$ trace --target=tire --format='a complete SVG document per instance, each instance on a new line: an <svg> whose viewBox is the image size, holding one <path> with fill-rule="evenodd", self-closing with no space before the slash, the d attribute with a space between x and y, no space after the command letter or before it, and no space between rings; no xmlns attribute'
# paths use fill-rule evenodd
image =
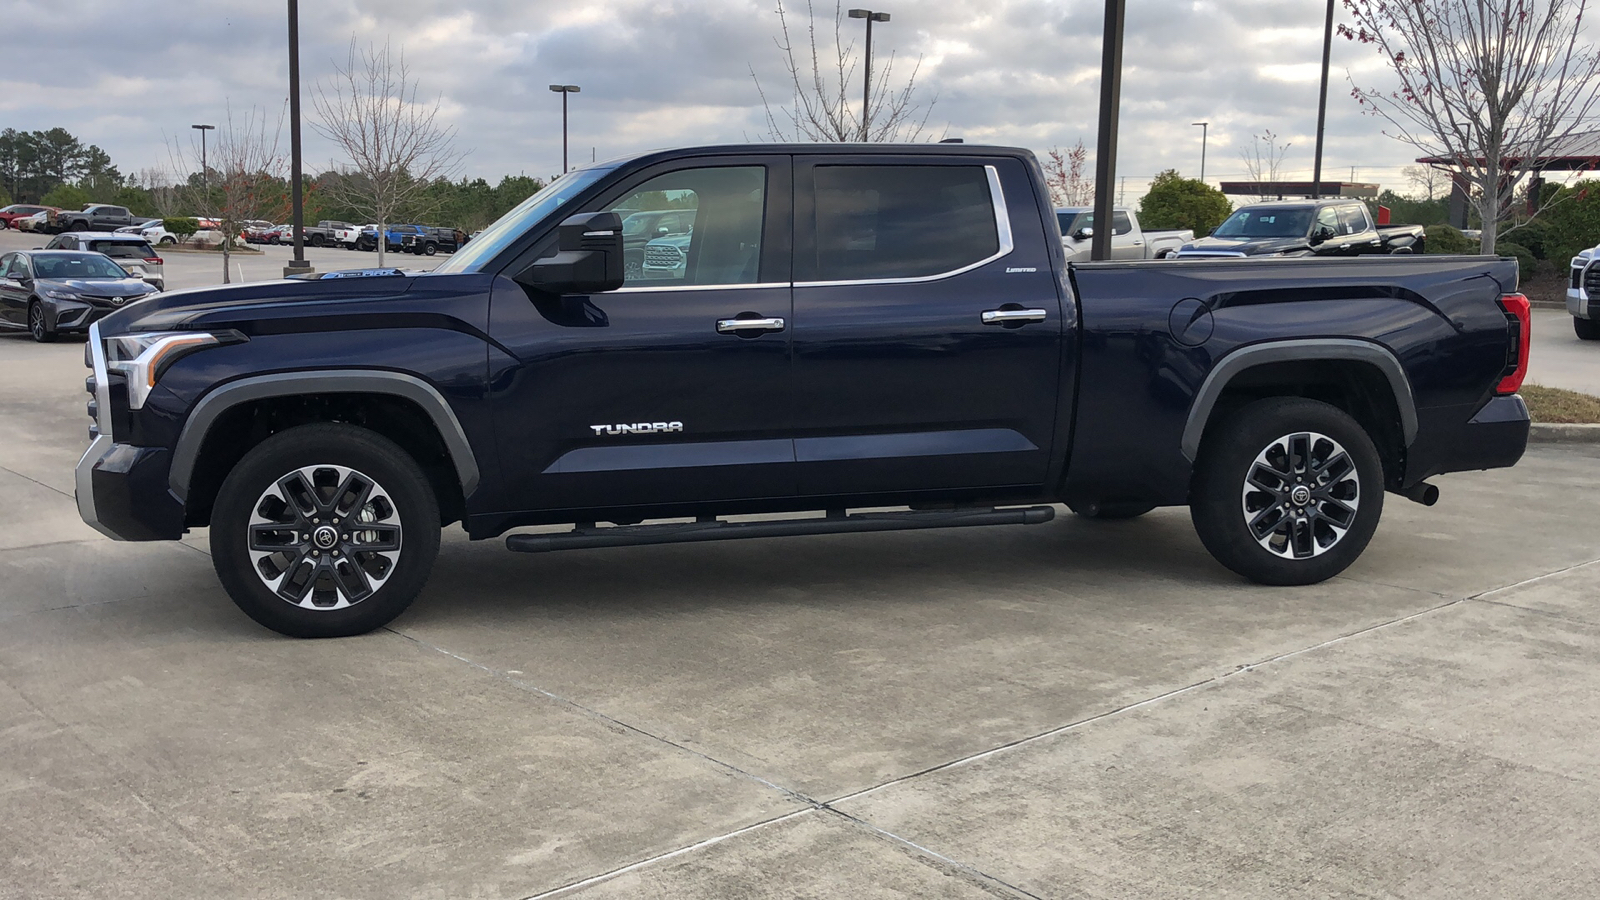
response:
<svg viewBox="0 0 1600 900"><path fill-rule="evenodd" d="M1575 333L1579 340L1588 341L1600 340L1600 321L1589 319L1582 319L1574 317L1573 321Z"/></svg>
<svg viewBox="0 0 1600 900"><path fill-rule="evenodd" d="M1249 404L1209 429L1200 451L1191 491L1191 518L1202 543L1221 564L1250 580L1269 585L1302 585L1320 582L1339 574L1361 555L1376 530L1384 500L1384 479L1381 461L1370 437L1352 417L1332 405L1300 398L1270 398ZM1294 484L1274 473L1297 478Z"/></svg>
<svg viewBox="0 0 1600 900"><path fill-rule="evenodd" d="M338 424L315 424L290 428L267 439L246 454L223 481L210 519L213 565L225 589L239 608L261 625L290 637L315 638L360 635L389 623L409 606L426 582L439 547L441 529L437 497L413 458L387 438L360 427ZM338 527L356 508L378 526L359 533ZM366 489L365 502L357 508L346 486ZM298 505L289 502L297 493L302 499Z"/></svg>
<svg viewBox="0 0 1600 900"><path fill-rule="evenodd" d="M158 246L168 246L175 245L177 242L175 237L169 236L158 239Z"/></svg>
<svg viewBox="0 0 1600 900"><path fill-rule="evenodd" d="M1112 502L1106 503L1092 502L1083 505L1068 505L1076 515L1086 519L1104 521L1122 520L1136 518L1149 512L1155 508L1155 504L1124 502Z"/></svg>
<svg viewBox="0 0 1600 900"><path fill-rule="evenodd" d="M37 343L51 343L56 341L58 334L55 329L47 324L42 304L36 300L29 304L28 311L28 331Z"/></svg>
<svg viewBox="0 0 1600 900"><path fill-rule="evenodd" d="M327 241L322 234L313 234L309 239L309 244L314 247L319 248L323 247Z"/></svg>
<svg viewBox="0 0 1600 900"><path fill-rule="evenodd" d="M427 243L424 247L422 253L427 256L433 256L437 254L438 248L436 244L432 243Z"/></svg>

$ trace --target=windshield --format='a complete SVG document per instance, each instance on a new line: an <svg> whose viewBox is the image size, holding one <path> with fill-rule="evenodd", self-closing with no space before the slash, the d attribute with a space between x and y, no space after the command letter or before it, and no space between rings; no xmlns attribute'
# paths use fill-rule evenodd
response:
<svg viewBox="0 0 1600 900"><path fill-rule="evenodd" d="M104 256L77 253L67 254L37 254L32 257L36 277L43 279L70 280L90 280L125 279L130 277L127 272Z"/></svg>
<svg viewBox="0 0 1600 900"><path fill-rule="evenodd" d="M453 255L448 261L436 268L434 272L461 272L478 271L509 245L574 197L612 171L612 167L590 167L567 173L532 195L488 227Z"/></svg>
<svg viewBox="0 0 1600 900"><path fill-rule="evenodd" d="M1308 208L1247 208L1237 211L1212 233L1212 237L1240 239L1305 237L1309 234L1312 210Z"/></svg>
<svg viewBox="0 0 1600 900"><path fill-rule="evenodd" d="M155 253L148 243L141 241L90 240L88 249L113 258L138 258L142 259L155 257Z"/></svg>

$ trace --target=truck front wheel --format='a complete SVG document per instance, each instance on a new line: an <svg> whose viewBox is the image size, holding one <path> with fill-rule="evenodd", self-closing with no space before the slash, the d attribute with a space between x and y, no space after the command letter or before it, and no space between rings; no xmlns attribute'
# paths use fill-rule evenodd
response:
<svg viewBox="0 0 1600 900"><path fill-rule="evenodd" d="M368 430L348 425L318 424L292 427L269 438L247 453L224 480L211 517L211 545L214 567L229 596L250 617L267 628L292 637L336 637L362 634L387 624L407 608L426 582L440 544L440 521L437 497L414 460L392 441Z"/></svg>
<svg viewBox="0 0 1600 900"><path fill-rule="evenodd" d="M1201 448L1191 489L1191 517L1202 543L1225 567L1260 584L1300 585L1320 582L1340 573L1358 558L1374 534L1382 511L1384 482L1381 462L1371 438L1351 416L1329 404L1298 398L1269 398L1249 404L1210 428Z"/></svg>

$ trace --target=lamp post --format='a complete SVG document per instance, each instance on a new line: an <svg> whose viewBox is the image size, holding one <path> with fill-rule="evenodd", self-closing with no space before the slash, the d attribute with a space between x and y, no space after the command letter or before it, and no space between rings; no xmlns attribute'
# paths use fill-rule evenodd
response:
<svg viewBox="0 0 1600 900"><path fill-rule="evenodd" d="M1095 225L1091 246L1091 260L1098 261L1110 260L1116 163L1118 141L1120 94L1126 0L1106 0L1105 4L1100 107L1096 157Z"/></svg>
<svg viewBox="0 0 1600 900"><path fill-rule="evenodd" d="M1208 122L1190 123L1194 126L1202 127L1202 153L1199 180L1204 184L1205 178L1206 153L1208 138Z"/></svg>
<svg viewBox="0 0 1600 900"><path fill-rule="evenodd" d="M200 131L202 143L202 167L204 198L203 204L209 207L209 171L206 152L206 131L214 130L216 126L207 124L195 124L190 127Z"/></svg>
<svg viewBox="0 0 1600 900"><path fill-rule="evenodd" d="M285 275L308 273L311 269L309 262L304 259L303 240L303 214L301 132L298 50L298 0L288 0L289 99L291 152L291 231L293 256L283 271Z"/></svg>
<svg viewBox="0 0 1600 900"><path fill-rule="evenodd" d="M1312 192L1313 199L1320 198L1321 180L1329 71L1334 12L1334 0L1328 0L1327 5L1323 51L1315 152Z"/></svg>
<svg viewBox="0 0 1600 900"><path fill-rule="evenodd" d="M550 91L562 93L563 131L563 173L568 172L568 94L580 92L581 88L577 85L563 84L553 84L548 86Z"/></svg>
<svg viewBox="0 0 1600 900"><path fill-rule="evenodd" d="M870 98L872 47L872 26L874 22L888 22L891 18L890 13L861 9L850 9L847 14L851 18L866 19L866 28L864 62L863 101L861 129L861 141L866 142L869 138Z"/></svg>

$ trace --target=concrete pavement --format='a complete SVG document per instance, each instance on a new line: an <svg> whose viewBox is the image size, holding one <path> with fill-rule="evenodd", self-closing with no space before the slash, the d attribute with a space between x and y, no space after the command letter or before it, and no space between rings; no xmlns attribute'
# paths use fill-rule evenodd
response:
<svg viewBox="0 0 1600 900"><path fill-rule="evenodd" d="M1572 318L1564 311L1534 310L1530 368L1528 380L1536 384L1567 389L1600 396L1600 342L1582 341L1577 338L1572 325Z"/></svg>
<svg viewBox="0 0 1600 900"><path fill-rule="evenodd" d="M294 642L261 630L232 607L212 576L203 531L177 544L114 544L79 523L71 499L71 468L86 442L80 341L40 346L17 334L0 342L0 878L0 897L1080 897L1576 897L1600 894L1594 736L1600 729L1599 447L1535 447L1517 469L1441 477L1442 503L1429 510L1391 496L1372 548L1343 578L1290 591L1244 584L1206 556L1180 509L1113 524L1064 517L1042 527L804 538L522 556L450 531L428 590L394 628L350 641Z"/></svg>

